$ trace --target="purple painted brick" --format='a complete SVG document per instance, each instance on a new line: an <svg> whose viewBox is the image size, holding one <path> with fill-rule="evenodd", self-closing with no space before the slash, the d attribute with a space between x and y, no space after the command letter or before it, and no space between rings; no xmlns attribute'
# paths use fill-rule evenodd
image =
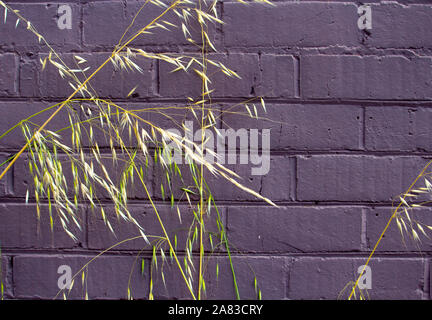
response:
<svg viewBox="0 0 432 320"><path fill-rule="evenodd" d="M136 226L129 221L117 220L113 207L107 207L105 212L115 232L115 236L109 231L102 218L99 212L89 215L89 232L88 237L89 243L89 247L93 249L105 249L123 240L141 236ZM175 246L175 236L177 239L177 248L181 251L185 249L186 243L186 236L194 217L192 210L186 206L179 206L181 221L178 215L176 207L172 208L167 205L156 205L158 213L170 238L171 243ZM157 216L153 208L148 205L129 205L129 209L132 216L143 228L150 242L154 240L153 236L164 236L161 226L157 220ZM153 250L153 248L146 243L143 238L138 238L116 246L114 250ZM210 243L208 239L210 233L218 234L218 228L216 223L217 213L213 211L210 217L205 216L204 221L206 226L205 241L206 250L211 250ZM225 225L224 211L221 207L220 212L222 221ZM217 243L217 237L213 237L213 244ZM193 245L194 250L198 248L196 244ZM169 252L167 248L166 252L167 256Z"/></svg>
<svg viewBox="0 0 432 320"><path fill-rule="evenodd" d="M195 182L194 182L189 166L185 164L176 163L181 173L181 176L175 171L170 174L170 184L167 179L165 172L160 163L157 163L154 168L154 178L153 182L152 187L154 191L154 195L156 199L162 199L169 200L172 194L175 199L180 199L185 197L185 192L182 188L192 189L196 190ZM190 198L195 200L198 199L198 194L189 193ZM164 191L164 196L162 193L162 187ZM208 176L207 174L204 176Z"/></svg>
<svg viewBox="0 0 432 320"><path fill-rule="evenodd" d="M431 48L432 44L428 31L432 28L432 7L430 5L412 5L406 6L405 3L391 3L375 5L371 6L372 12L372 25L371 34L365 39L365 43L370 46L382 48Z"/></svg>
<svg viewBox="0 0 432 320"><path fill-rule="evenodd" d="M114 47L120 39L127 26L124 15L124 8L123 3L111 1L104 2L90 3L83 6L83 41L85 45L97 45L110 46ZM112 21L116 22L116 28L110 28L109 32L106 32L108 27L112 27Z"/></svg>
<svg viewBox="0 0 432 320"><path fill-rule="evenodd" d="M246 256L242 257L234 257L232 261L241 300L242 299L257 299L258 297L254 284L255 276L257 280L257 289L261 291L262 295L262 299L267 300L267 299L278 300L285 299L286 285L291 262L291 258L287 257L267 256ZM227 257L219 257L210 261L206 270L209 278L207 297L209 299L236 299L231 268ZM219 275L216 277L216 263L219 263Z"/></svg>
<svg viewBox="0 0 432 320"><path fill-rule="evenodd" d="M276 6L253 4L245 8L244 4L234 3L224 3L224 19L226 23L223 28L225 45L229 47L282 46L295 46L304 47L338 45L354 46L359 44L359 31L356 24L358 18L357 8L354 4L344 3L337 4L331 3L295 3L277 2Z"/></svg>
<svg viewBox="0 0 432 320"><path fill-rule="evenodd" d="M42 205L40 211L40 220L38 220L36 206L32 204L25 205L23 204L0 204L0 222L1 246L5 248L33 249L36 248L53 248L57 249L64 248L80 248L85 247L85 243L86 225L82 208L77 209L77 216L82 228L81 232L73 223L68 225L69 230L78 238L76 242L70 237L65 232L55 209L53 207L53 232L51 232L48 205Z"/></svg>
<svg viewBox="0 0 432 320"><path fill-rule="evenodd" d="M314 99L367 99L398 100L428 99L432 97L432 74L424 71L431 68L432 61L429 57L409 58L398 56L387 56L383 57L373 56L344 55L340 56L332 55L318 55L301 57L301 91L304 97Z"/></svg>
<svg viewBox="0 0 432 320"><path fill-rule="evenodd" d="M197 132L201 125L201 121L196 119L190 109L186 109L184 104L172 103L159 103L115 102L121 107L132 112L140 118L138 122L139 126L138 134L142 135L141 128L151 134L152 127L167 130L171 130L175 129L180 136L186 136L182 124L186 125L186 121L192 121L191 131L197 135L198 137L196 142L201 141L201 134ZM110 146L109 139L105 128L100 128L100 121L98 118L93 120L93 124L94 139L98 144L100 148ZM124 144L129 147L137 147L137 142L135 131L131 131L131 139L129 139L129 132L127 128L118 134L122 139ZM220 108L218 104L215 104L210 107L212 112L216 119L216 128L220 128ZM86 108L88 107L92 113L91 115L83 115L82 119L91 119L99 110L95 105L84 104ZM147 148L153 148L156 146L146 138ZM88 139L84 138L83 144L87 146L90 145ZM121 147L115 139L113 139L113 145L117 147ZM160 139L160 132L155 130L159 139ZM133 123L136 118L131 116ZM116 116L112 117L116 120ZM85 123L84 126L88 127Z"/></svg>
<svg viewBox="0 0 432 320"><path fill-rule="evenodd" d="M402 229L404 233L402 236L397 226L396 220L394 218L377 248L377 251L399 251L403 252L430 251L432 244L430 239L423 235L421 231L417 228L415 222L413 225L421 240L421 242L414 241L412 238L410 223L402 209L400 217L402 217L410 234L407 235L406 231ZM366 230L366 235L367 245L370 250L374 247L377 241L388 221L394 212L394 208L388 207L383 208L372 208L367 210L366 221L367 221ZM428 235L430 230L424 224L432 226L431 209L429 208L418 209L410 210L409 215L412 220L420 222L423 229Z"/></svg>
<svg viewBox="0 0 432 320"><path fill-rule="evenodd" d="M365 119L366 126L365 135L365 139L366 149L377 151L428 151L432 150L432 132L429 124L432 118L432 113L430 109L424 108L390 107L372 107L366 108Z"/></svg>
<svg viewBox="0 0 432 320"><path fill-rule="evenodd" d="M127 164L130 158L126 155L117 155L117 162L113 162L113 158L112 153L107 154L105 153L100 155L102 156L101 162L104 166L111 180L116 187L119 188L121 182L123 181L124 173L127 168ZM129 177L126 187L128 191L128 199L148 199L148 196L135 170L133 180ZM145 163L145 159L139 155L135 157L135 162L138 169L142 168L144 177L143 176L143 181L147 187L148 191L152 196L152 167L151 162L146 168ZM111 199L110 193L100 184L95 184L95 193L98 198L105 199ZM95 170L95 173L104 178L106 177L101 166L92 157Z"/></svg>
<svg viewBox="0 0 432 320"><path fill-rule="evenodd" d="M173 299L191 300L192 296L185 282L178 266L175 261L168 259L163 263L160 257L158 259L158 269L156 269L154 265L149 267L153 276L152 278L153 282L153 291L154 299L160 300ZM178 256L183 272L187 273L185 266L185 256ZM199 267L199 259L195 257L191 257L196 271ZM194 280L199 278L196 272L195 274ZM207 282L207 276L203 277ZM195 290L193 295L196 295Z"/></svg>
<svg viewBox="0 0 432 320"><path fill-rule="evenodd" d="M5 190L3 194L8 196L25 198L27 190L29 190L29 198L34 200L34 187L33 178L29 170L28 159L26 155L22 155L16 162L10 170L6 179L3 183ZM120 184L120 179L124 169L124 162L121 162L122 156L118 156L119 162L114 166L112 160L112 153L108 154L102 154L103 160L102 160L111 179L116 186ZM73 197L73 178L69 158L60 154L59 159L62 164L63 172L65 176L68 187L67 193L69 197ZM140 185L129 180L128 184L129 190L129 195L130 199L136 198L141 199L146 199L147 197L140 188ZM102 199L110 198L108 193L99 183L94 183L94 191L97 198ZM87 163L90 165L93 161L95 173L100 176L104 176L101 167L97 164L95 160L87 157ZM151 167L147 170L143 169L145 174L145 180L148 186L151 186ZM79 170L80 177L83 179L83 172ZM137 163L144 163L138 161L139 157L137 157ZM4 155L4 159L10 156ZM152 193L151 187L148 190ZM2 194L0 189L0 196ZM3 179L0 183L1 186Z"/></svg>
<svg viewBox="0 0 432 320"><path fill-rule="evenodd" d="M141 273L141 262L133 256L100 256L88 265L86 274L88 295L89 299L126 299L129 277L131 273L131 293L134 298L141 299L148 297L148 260L144 264L144 274ZM67 265L71 267L73 276L95 256L49 255L18 255L13 258L13 271L15 291L16 298L34 298L51 299L55 297L59 291L58 284L58 279L62 274L58 272L58 268L63 265ZM82 276L80 271L75 281L70 294L68 297L72 299L84 299L85 295L85 288L83 288L81 278ZM63 299L62 292L57 299Z"/></svg>
<svg viewBox="0 0 432 320"><path fill-rule="evenodd" d="M298 181L297 192L299 200L318 201L390 201L401 193L405 191L423 168L427 160L420 157L397 157L387 156L383 157L335 155L333 156L322 155L309 157L299 157L297 163L298 167L297 176Z"/></svg>
<svg viewBox="0 0 432 320"><path fill-rule="evenodd" d="M259 82L260 72L259 68L258 55L254 54L240 54L232 53L227 55L223 54L213 54L208 56L208 59L222 63L228 68L237 73L241 78L228 77L217 68L209 64L208 71L210 80L209 89L215 89L211 96L220 97L248 97L255 96L255 91ZM195 73L193 69L202 70L202 67L195 64L191 66L187 73L182 70L171 73L176 67L166 62L160 61L159 66L160 95L165 98L172 97L191 97L194 99L201 99L202 81L198 74Z"/></svg>
<svg viewBox="0 0 432 320"><path fill-rule="evenodd" d="M349 290L343 291L343 288L351 281L355 281L358 276L357 269L364 264L367 258L362 259L356 258L328 258L306 257L297 259L293 262L289 277L288 298L293 299L335 299L339 298L346 299L349 294ZM422 299L423 295L424 277L424 263L422 259L373 258L370 263L372 274L372 289L368 290L370 299Z"/></svg>
<svg viewBox="0 0 432 320"><path fill-rule="evenodd" d="M27 190L29 190L29 198L34 200L34 185L33 176L30 174L28 156L21 156L10 170L13 175L13 179L8 187L10 196L25 198ZM73 199L74 192L73 177L70 165L70 161L68 157L61 155L60 154L59 159L62 164L63 173L65 177L67 186L68 186L67 195ZM108 158L103 160L108 172L112 174L110 177L115 184L118 185L120 177L118 167L113 167L112 161ZM95 196L101 199L108 198L109 196L108 192L98 184L94 183L94 192ZM93 160L95 173L100 176L104 176L100 167ZM131 188L130 196L134 197L134 188ZM80 179L83 179L83 174L81 170L79 170ZM102 154L102 156L112 157L112 154L107 155ZM87 162L90 166L91 162L87 159Z"/></svg>
<svg viewBox="0 0 432 320"><path fill-rule="evenodd" d="M17 57L13 54L8 53L6 54L1 54L0 57L0 96L12 96L17 94L17 83L18 66Z"/></svg>
<svg viewBox="0 0 432 320"><path fill-rule="evenodd" d="M245 256L245 257L232 257L233 266L241 299L257 299L258 297L254 284L254 278L257 277L257 289L261 290L263 299L284 299L289 266L291 259L286 257L275 257ZM232 300L236 299L232 273L228 257L212 257L204 260L204 277L206 285L206 289L203 293L204 299L219 299ZM191 295L183 281L179 281L181 275L177 265L166 263L164 266L165 287L159 272L154 279L154 291L155 299L191 299ZM199 262L197 257L194 262L197 269Z"/></svg>
<svg viewBox="0 0 432 320"><path fill-rule="evenodd" d="M297 82L296 66L297 62L293 56L289 55L270 55L266 54L261 56L260 62L261 64L261 80L255 94L266 97L287 97L292 98L296 96L298 81Z"/></svg>
<svg viewBox="0 0 432 320"><path fill-rule="evenodd" d="M42 66L39 59L45 59L47 56L43 54L39 54L34 60L28 60L24 62L24 66L20 75L20 82L22 86L22 91L25 96L31 96L32 94L36 97L48 97L46 98L58 97L67 98L74 91L68 82L75 84L68 76L61 77L57 68L47 61L46 67L42 72ZM72 55L62 55L61 58L70 67L74 69ZM59 59L53 58L57 63Z"/></svg>
<svg viewBox="0 0 432 320"><path fill-rule="evenodd" d="M72 3L67 4L71 9L71 29L60 29L57 24L58 18L64 14L63 12L58 13L59 7L65 3L61 3L14 4L10 4L11 8L15 10L19 10L21 15L30 21L32 25L46 40L50 45L64 49L76 49L80 47L80 21L81 17L80 10L80 4ZM12 48L36 48L48 51L48 49L43 43L39 43L37 36L28 30L26 22L20 21L17 27L15 28L17 18L10 12L7 18L7 23L0 28L0 45Z"/></svg>
<svg viewBox="0 0 432 320"><path fill-rule="evenodd" d="M10 170L11 178L10 182L8 186L9 194L11 196L21 198L23 202L26 196L28 190L29 192L29 199L35 199L34 190L34 183L33 176L30 174L29 167L28 157L25 155L21 155L16 161ZM69 173L65 170L65 174Z"/></svg>
<svg viewBox="0 0 432 320"><path fill-rule="evenodd" d="M264 129L270 129L270 149L311 150L356 150L360 149L360 142L362 138L362 108L355 106L318 105L270 104L266 105L266 112L263 111L258 102L257 107L259 119L251 118L243 106L239 106L229 111L234 111L237 113L222 113L223 124L223 128L227 129L232 128L236 130L243 128L263 130ZM231 107L227 105L223 109L228 109Z"/></svg>
<svg viewBox="0 0 432 320"><path fill-rule="evenodd" d="M430 289L432 286L432 280L429 280L429 292L431 292ZM429 300L431 298L431 294L429 294ZM430 259L428 262L430 266ZM429 274L429 279L432 279L430 276Z"/></svg>
<svg viewBox="0 0 432 320"><path fill-rule="evenodd" d="M22 120L27 118L36 113L56 104L55 102L20 102L4 101L0 103L0 111L7 114L9 116L0 118L0 128L2 128L2 133L16 125ZM2 148L15 149L20 148L25 145L26 141L23 134L20 126L19 126L12 131L11 131L0 140L0 145ZM46 128L54 131L69 126L69 121L66 112L61 112L55 116ZM39 115L33 117L28 121L40 125L54 112L55 108L45 111ZM67 142L70 135L70 131L64 131L62 135Z"/></svg>
<svg viewBox="0 0 432 320"><path fill-rule="evenodd" d="M126 70L116 71L112 63L107 64L90 82L90 84L96 91L99 97L126 98L130 91L136 86L137 87L132 96L143 98L153 96L154 88L155 67L153 62L151 60L140 57L130 59L142 69L142 73L135 71ZM91 54L86 54L81 56L89 62L85 64L93 67L89 70L92 72L106 60L110 55L110 53L93 53Z"/></svg>
<svg viewBox="0 0 432 320"><path fill-rule="evenodd" d="M10 277L12 273L12 271L10 267L10 257L2 254L0 258L1 270L0 279L3 286L3 292L4 293L0 293L0 295L2 294L2 298L8 299L8 298L12 297L12 291L13 293L12 285L10 282Z"/></svg>
<svg viewBox="0 0 432 320"><path fill-rule="evenodd" d="M83 30L84 44L89 46L113 47L118 43L127 27L130 25L134 17L143 5L143 3L127 2L123 4L119 2L111 1L102 1L85 4L83 7L83 16L84 26ZM133 45L144 46L153 45L160 46L183 45L191 45L184 37L181 27L174 28L166 25L171 31L167 31L162 29L151 29L152 34L142 34L132 42ZM134 24L128 31L123 39L123 43L141 29L148 25L150 22L162 13L165 10L152 4L147 4L137 17ZM194 40L201 39L200 29L196 22L191 21L192 27L189 28ZM161 20L165 20L175 24L181 26L179 19L172 11L163 16ZM214 28L210 25L210 33L212 39L214 36ZM115 28L111 28L113 20L116 24ZM110 27L110 32L105 31Z"/></svg>
<svg viewBox="0 0 432 320"><path fill-rule="evenodd" d="M13 170L7 172L4 177L0 181L0 197L4 197L6 196L13 195L13 187L14 183L13 176ZM0 154L0 159L1 163L2 163L7 160L10 156L9 154Z"/></svg>
<svg viewBox="0 0 432 320"><path fill-rule="evenodd" d="M273 201L290 201L291 183L292 175L290 157L286 156L271 156L269 164L269 172L263 175L251 175L251 168L256 167L257 169L260 165L241 165L243 164L231 165L227 164L226 167L232 170L242 178L238 181L245 186L250 188ZM210 186L215 199L222 199L238 201L253 200L259 200L254 196L240 189L230 182L220 177L210 180Z"/></svg>
<svg viewBox="0 0 432 320"><path fill-rule="evenodd" d="M274 201L290 200L291 180L292 174L290 160L288 156L270 156L269 167L269 171L262 175L252 175L252 168L260 168L262 165L241 164L237 157L237 164L222 164L227 168L233 171L242 178L236 180L243 185ZM238 201L261 201L253 195L242 190L231 182L220 176L216 177L210 173L206 168L204 176L215 199L221 200ZM196 186L189 172L189 166L184 164L178 166L182 172L184 182L182 183L179 177L174 177L174 185L173 192L175 199L181 198L184 192L181 188L192 186ZM155 170L155 177L154 184L155 196L160 199L161 197L161 184L163 181L165 190L169 190L163 175L161 175L161 170L158 166ZM166 191L166 197L171 196ZM263 170L267 167L263 164ZM267 161L263 158L263 163Z"/></svg>
<svg viewBox="0 0 432 320"><path fill-rule="evenodd" d="M30 174L29 167L28 157L25 155L21 155L15 163L10 170L11 178L10 183L8 186L10 196L17 197L23 199L23 202L26 195L27 191L29 191L29 199L35 199L34 192L34 185L33 176Z"/></svg>
<svg viewBox="0 0 432 320"><path fill-rule="evenodd" d="M111 62L107 64L89 81L88 86L90 91L94 89L98 97L122 98L126 98L129 92L136 86L134 97L148 97L153 95L154 87L153 89L154 68L153 63L147 59L136 57L138 58L131 58L142 70L142 74L138 71L122 70L116 70ZM39 62L32 60L23 63L23 70L20 75L22 90L25 96L60 97L68 97L74 90L69 84L70 81L76 88L76 84L67 76L62 78L57 68L48 62L46 68L42 72L42 66ZM63 54L60 58L72 69L91 67L86 73L87 77L108 59L111 53L96 53L88 54L84 53L78 55L88 61L77 66L77 60L74 59L73 54ZM84 79L81 74L77 73L75 74L83 83ZM40 55L39 58L45 59L46 55ZM39 87L39 90L35 90L34 87ZM76 97L81 96L77 93Z"/></svg>
<svg viewBox="0 0 432 320"><path fill-rule="evenodd" d="M228 207L228 236L231 243L240 250L264 252L308 252L353 251L361 249L361 209L346 207L281 207L277 208L271 207Z"/></svg>
<svg viewBox="0 0 432 320"><path fill-rule="evenodd" d="M41 66L37 59L26 57L28 58L21 58L20 63L19 85L20 89L20 97L41 97L40 78L41 74L40 73Z"/></svg>

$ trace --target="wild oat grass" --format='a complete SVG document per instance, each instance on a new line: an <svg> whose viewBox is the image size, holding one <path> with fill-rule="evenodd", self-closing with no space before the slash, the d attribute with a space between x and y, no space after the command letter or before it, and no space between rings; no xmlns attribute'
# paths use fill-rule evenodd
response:
<svg viewBox="0 0 432 320"><path fill-rule="evenodd" d="M204 177L206 170L215 176L220 176L241 189L272 205L272 201L242 184L238 175L221 164L208 162L204 154L215 153L206 146L207 137L204 129L210 129L219 134L216 124L218 116L211 101L212 87L210 67L232 78L241 78L238 74L217 60L210 59L208 53L217 51L208 33L209 24L222 24L216 8L218 1L204 1L175 0L168 3L156 0L146 0L112 52L100 66L88 66L85 58L74 54L74 66L67 65L45 38L20 12L0 1L4 9L4 22L14 16L16 27L26 27L49 51L46 57L40 59L43 71L49 63L56 68L60 76L67 81L73 91L67 99L30 116L5 132L0 138L13 133L19 126L27 143L12 157L5 162L6 167L0 174L1 180L21 155L27 152L29 171L33 178L33 190L27 190L26 202L34 192L38 219L42 213L40 207L42 201L48 202L48 212L52 231L56 214L64 230L72 239L77 240L72 227L81 230L82 224L76 210L81 203L86 204L99 213L110 232L115 233L108 214L98 196L98 190L105 190L114 208L115 217L133 223L139 232L139 236L123 240L100 253L74 275L72 285L80 274L83 288L87 280L86 273L88 264L99 256L123 243L139 238L144 239L153 249L151 275L158 266L158 257L162 259L162 264L170 260L175 263L193 299L201 299L206 290L206 284L204 279L205 257L204 242L209 239L212 252L221 246L225 247L231 267L236 296L240 298L224 225L209 186ZM172 65L174 72L191 72L201 79L201 93L199 97L186 97L183 106L164 106L131 110L127 105L100 98L90 84L95 75L108 64L112 64L117 71L143 73L139 58L163 61ZM149 165L159 166L169 187L167 191L161 183L161 192L176 212L180 221L183 213L174 198L171 183L174 175L179 175L183 182L183 171L172 159L172 146L182 151L195 184L183 186L183 195L195 216L187 234L184 262L180 261L177 238L170 238L155 202L150 192L146 174ZM134 40L160 30L168 31L180 27L186 40L199 49L196 54L154 53L133 46ZM191 113L201 127L201 140L199 144L184 137L179 136L146 119L145 113L156 112L171 120L168 110L175 109ZM131 184L140 184L162 230L162 235L148 235L129 210L128 202ZM265 110L265 103L261 96L236 105L226 111L258 118L257 103ZM148 6L157 6L161 13L131 36L127 34L136 25L136 17ZM120 179L116 182L105 162L106 155L101 151L96 132L102 132L109 143L110 158L116 166ZM67 114L69 124L60 130L49 130L49 123L61 112ZM217 235L207 232L203 216L212 214L218 225ZM33 116L52 111L51 115L40 126L32 122ZM199 39L193 39L189 28L192 21L197 22L200 29ZM194 242L199 244L199 262L197 267L192 259ZM138 85L131 82L128 97L133 95ZM166 18L168 12L173 12L177 20L169 22ZM151 277L149 298L153 299L153 277ZM232 111L239 105L244 105L245 111ZM128 286L127 298L133 299L133 294ZM71 143L65 142L64 136L69 133ZM262 296L254 279L257 296ZM191 194L198 195L198 202L191 199ZM163 268L159 267L163 281L165 282ZM68 292L62 291L63 298L67 298ZM256 2L271 3L264 0L256 0ZM84 298L89 298L85 289Z"/></svg>
<svg viewBox="0 0 432 320"><path fill-rule="evenodd" d="M5 168L0 174L1 180L21 155L27 152L29 171L33 178L33 190L27 190L26 202L34 192L38 219L43 213L40 208L41 202L47 202L51 231L56 214L65 232L76 241L73 226L82 229L82 222L77 213L78 205L89 204L92 209L100 214L109 232L115 233L109 216L98 196L98 190L103 189L108 194L114 209L115 218L127 221L135 225L140 235L124 239L99 253L74 274L71 289L60 291L56 297L62 295L65 300L80 276L83 289L83 298L87 299L87 273L89 264L105 253L129 241L143 238L152 249L150 288L149 298L153 300L154 274L159 272L165 284L163 264L169 261L176 265L193 299L202 299L206 291L205 272L206 268L204 242L208 239L212 253L224 246L229 259L236 296L240 300L235 272L224 224L209 185L204 178L205 172L222 177L239 188L274 206L274 202L240 183L241 177L222 165L207 161L204 154L219 156L205 146L207 139L204 128L219 133L215 124L220 115L216 114L211 97L213 92L211 79L215 72L209 72L210 67L233 79L242 77L218 60L210 59L208 54L217 50L208 33L208 26L212 24L223 24L215 9L219 1L197 1L179 0L168 3L155 0L147 0L138 11L112 52L100 66L89 66L86 59L74 54L74 66L67 65L45 38L20 12L0 0L0 4L4 9L4 23L13 18L16 29L24 27L48 48L48 54L40 60L43 72L48 64L56 68L59 74L74 91L66 100L50 106L22 120L1 135L0 139L20 129L27 142L17 153L2 164ZM112 64L117 71L143 73L139 59L159 60L171 64L174 72L191 72L201 79L200 97L185 97L185 103L180 106L163 105L132 110L125 104L99 98L89 81L108 64ZM160 188L162 195L175 211L181 221L184 214L174 197L173 177L178 175L183 184L185 172L172 160L171 145L182 152L187 162L193 185L178 186L192 211L193 219L186 233L185 256L181 262L179 245L176 236L170 238L156 204L152 198L146 178L147 168L151 165L160 166L168 189L161 183ZM364 268L369 264L391 223L395 220L403 241L407 238L418 244L432 227L417 220L414 210L429 203L420 199L421 195L432 192L432 172L428 172L429 162L417 177L406 192L397 197L392 214L369 256ZM161 53L148 52L133 46L133 41L159 30L168 31L175 28L181 29L186 40L198 49L195 54ZM190 113L200 125L202 136L199 144L177 135L146 119L145 114L157 113L172 121L176 125L169 112L174 110ZM129 210L128 203L131 184L139 184L146 195L162 231L162 235L149 235ZM261 96L234 105L222 111L257 118L259 109L266 113L265 102ZM136 18L147 6L156 6L160 8L160 14L136 32L128 36L128 32L136 25ZM367 290L358 288L360 277L348 283L342 290L339 297L349 292L348 299L365 299L369 297ZM112 175L112 169L106 165L106 154L101 152L97 132L102 133L109 143L110 160L114 161L120 178L116 182ZM66 113L69 122L63 129L49 130L49 123L61 112ZM207 230L204 220L205 215L212 216L218 228L217 233ZM200 28L199 39L193 39L190 29L191 22L197 22ZM35 116L53 112L40 126L32 121ZM4 296L3 270L0 262L0 280L1 300ZM198 243L199 261L197 266L193 258L193 246ZM141 251L137 256L135 266L144 271L144 260L140 258ZM130 90L126 97L132 96L139 86L135 83L130 83ZM261 298L261 293L255 276L254 283L257 298ZM169 12L173 12L178 20L169 21L165 18ZM133 300L133 295L128 284L127 297ZM70 144L64 141L65 134L70 134ZM242 105L245 111L235 110ZM271 3L264 0L254 0L258 2ZM420 187L416 186L421 182L425 185ZM179 125L186 132L186 126ZM216 275L220 272L217 264Z"/></svg>
<svg viewBox="0 0 432 320"><path fill-rule="evenodd" d="M432 230L432 226L424 223L419 220L416 215L416 210L432 202L424 197L432 194L432 172L428 170L432 163L430 160L424 167L405 192L395 197L393 201L393 207L391 215L368 257L360 274L355 281L349 282L342 290L338 296L341 297L349 290L348 300L355 299L366 300L369 296L367 290L359 288L359 282L366 268L369 264L384 236L393 221L395 221L402 238L402 241L405 245L405 240L411 241L420 249L419 245L423 236L430 240L428 233Z"/></svg>

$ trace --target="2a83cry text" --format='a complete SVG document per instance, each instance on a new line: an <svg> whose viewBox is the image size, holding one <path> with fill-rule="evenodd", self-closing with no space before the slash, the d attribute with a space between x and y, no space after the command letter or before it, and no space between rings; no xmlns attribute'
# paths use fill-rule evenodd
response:
<svg viewBox="0 0 432 320"><path fill-rule="evenodd" d="M255 304L212 304L211 308L200 306L183 306L177 304L168 308L168 315L191 315L197 317L197 318L204 314L209 315L261 315L263 305Z"/></svg>

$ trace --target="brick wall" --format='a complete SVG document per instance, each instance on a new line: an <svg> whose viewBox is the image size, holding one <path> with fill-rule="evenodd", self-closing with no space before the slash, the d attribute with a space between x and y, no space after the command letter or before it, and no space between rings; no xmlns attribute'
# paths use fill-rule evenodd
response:
<svg viewBox="0 0 432 320"><path fill-rule="evenodd" d="M255 95L265 95L268 112L266 117L283 123L245 119L231 113L222 113L220 128L271 128L271 167L266 176L250 176L250 170L240 165L233 168L244 176L246 184L276 202L281 208L272 208L220 180L210 179L227 228L229 241L243 254L234 253L234 264L242 298L254 298L253 276L255 272L264 299L335 299L347 282L354 279L391 214L391 199L405 190L431 156L432 134L428 120L432 120L432 5L429 1L415 0L394 2L368 1L372 9L373 29L364 31L357 28L357 1L340 0L316 1L279 1L275 7L253 4L246 6L230 1L221 1L218 10L226 24L213 29L211 35L221 53L220 58L242 76L242 80L215 79L214 101L221 109ZM24 200L29 178L22 158L0 183L0 236L6 298L52 298L57 292L58 266L66 264L76 271L97 253L124 238L136 235L135 230L126 224L118 226L118 239L109 235L103 225L83 204L84 227L76 244L63 232L59 222L51 235L45 206L39 228L33 198L25 205ZM136 1L82 1L44 2L36 1L7 1L26 16L66 60L74 53L86 58L93 67L101 63L119 39L139 6ZM4 131L25 117L66 97L71 89L51 66L41 73L39 59L48 51L22 26L15 27L15 19L9 14L7 23L0 26L0 131ZM403 245L396 227L392 225L371 263L373 277L370 295L372 299L429 299L430 244L426 241L419 246ZM110 66L101 72L94 84L100 96L132 105L150 106L162 101L181 103L185 97L199 95L200 86L196 78L183 74L169 74L170 67L166 64L142 60L143 74L114 73ZM114 249L89 266L88 289L90 298L125 298L128 279L135 257L145 243L137 240ZM215 256L209 260L207 282L208 298L235 298L229 267L224 256ZM184 40L180 30L139 39L134 45L150 51L169 52L185 52L195 49ZM179 280L176 268L166 273L167 289L157 278L154 298L187 298L187 291ZM161 233L140 190L132 192L131 209L150 233ZM132 288L135 299L148 297L151 251L144 251L145 272L136 267L132 274ZM18 134L0 140L0 158L2 162L25 142ZM65 3L72 7L72 30L57 28L57 7ZM161 204L161 215L167 218L169 231L178 229L177 221L170 219L171 209ZM158 176L155 168L152 195L161 203ZM424 222L432 222L430 208L424 208L420 213ZM137 23L143 23L158 12L149 11L140 16ZM140 84L133 98L124 99L136 81ZM71 297L83 297L79 282L71 292ZM66 121L66 116L58 115L52 124L59 126ZM219 281L214 274L217 260L220 266Z"/></svg>

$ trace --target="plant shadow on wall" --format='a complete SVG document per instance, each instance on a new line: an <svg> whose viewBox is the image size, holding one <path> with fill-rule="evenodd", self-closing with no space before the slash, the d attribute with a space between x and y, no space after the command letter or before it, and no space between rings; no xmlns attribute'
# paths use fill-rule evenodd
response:
<svg viewBox="0 0 432 320"><path fill-rule="evenodd" d="M53 67L74 91L66 100L46 108L24 119L4 133L1 138L21 130L27 143L15 154L2 164L1 180L19 158L26 155L33 184L26 194L26 203L35 200L38 221L45 221L41 216L48 215L51 233L55 223L60 223L65 232L76 241L85 220L79 209L88 205L93 218L102 220L106 231L115 234L116 221L126 221L135 228L137 236L121 240L86 263L55 296L67 299L78 278L82 281L83 298L88 298L87 287L88 266L103 254L128 242L143 239L147 244L136 257L133 268L146 268L142 253L146 250L152 250L150 273L149 299L153 299L154 278L157 271L165 286L168 278L178 282L174 276L167 277L166 272L177 274L186 287L190 298L201 299L206 297L207 288L205 272L211 266L219 277L219 260L212 264L210 257L220 251L228 258L236 298L241 299L222 214L218 209L207 179L213 176L226 180L242 190L270 204L276 204L240 182L242 178L218 161L221 156L213 148L213 138L223 136L216 126L223 111L259 119L258 110L265 111L264 99L260 97L236 104L222 111L212 101L212 77L217 74L240 79L239 75L209 53L217 52L208 29L223 23L218 16L217 1L198 1L178 0L167 3L147 0L141 7L108 58L99 66L91 66L85 57L74 55L72 61L67 64L64 57L57 53L31 23L17 10L2 2L5 23L15 23L16 28L26 28L50 51L40 59L42 70ZM172 65L172 72L187 72L199 78L199 96L185 97L185 104L163 104L143 108L99 98L93 87L95 76L107 65L112 64L117 71L141 74L147 72L141 64L146 60L158 61ZM187 54L147 52L134 46L134 40L159 31L168 32L174 28L182 30L186 40L196 48L196 52ZM152 210L151 217L159 225L161 235L146 234L146 226L129 207L129 201L133 192L142 192ZM152 171L157 173L158 191L166 204L171 207L170 215L164 215L161 206L152 195ZM160 13L142 27L135 24L137 16L150 6L157 7ZM68 121L63 128L51 128L52 119L61 115ZM182 228L179 234L172 234L168 227L177 218ZM185 124L186 118L198 126L198 139ZM133 97L138 87L138 83L129 83L130 91L126 98ZM262 296L255 277L253 285L258 299ZM130 275L126 298L133 299L134 293L130 286ZM35 119L46 116L43 123L37 125ZM173 129L163 128L169 122ZM176 18L168 21L167 16ZM104 149L101 144L110 145Z"/></svg>

